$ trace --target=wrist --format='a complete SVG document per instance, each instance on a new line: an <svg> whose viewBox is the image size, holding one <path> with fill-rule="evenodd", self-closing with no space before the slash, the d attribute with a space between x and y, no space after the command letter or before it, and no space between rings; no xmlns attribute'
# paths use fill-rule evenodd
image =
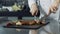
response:
<svg viewBox="0 0 60 34"><path fill-rule="evenodd" d="M38 9L37 5L35 4L37 3L35 3L31 5L31 9Z"/></svg>
<svg viewBox="0 0 60 34"><path fill-rule="evenodd" d="M59 5L60 1L60 0L56 0L55 3Z"/></svg>

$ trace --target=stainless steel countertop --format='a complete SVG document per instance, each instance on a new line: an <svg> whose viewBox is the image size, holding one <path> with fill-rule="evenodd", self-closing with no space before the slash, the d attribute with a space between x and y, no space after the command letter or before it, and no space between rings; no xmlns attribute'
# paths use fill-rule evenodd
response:
<svg viewBox="0 0 60 34"><path fill-rule="evenodd" d="M29 30L26 30L24 29L19 32L18 31L16 31L16 29L12 29L12 28L4 28L2 26L6 24L6 22L2 22L0 23L0 34L28 34L29 33ZM53 28L54 31L55 32L59 34L57 31L58 28L57 28L57 25L55 25L57 22L54 21L51 21L52 23L51 23L50 25L53 26L53 27L50 28ZM52 25L51 24L52 24ZM58 27L59 27L59 26Z"/></svg>
<svg viewBox="0 0 60 34"><path fill-rule="evenodd" d="M28 30L22 29L24 30L18 31L15 30L17 29L9 28L3 28L2 26L6 24L7 23L2 22L0 25L0 34L28 34Z"/></svg>

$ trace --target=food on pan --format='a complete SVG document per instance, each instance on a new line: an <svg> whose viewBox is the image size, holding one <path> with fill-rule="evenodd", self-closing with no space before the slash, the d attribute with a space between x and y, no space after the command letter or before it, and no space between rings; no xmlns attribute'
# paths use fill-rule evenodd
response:
<svg viewBox="0 0 60 34"><path fill-rule="evenodd" d="M22 20L18 21L15 23L16 22L8 23L7 26L12 25L18 25L16 26L23 25L36 25L45 24L43 21L43 23L40 21L28 20Z"/></svg>

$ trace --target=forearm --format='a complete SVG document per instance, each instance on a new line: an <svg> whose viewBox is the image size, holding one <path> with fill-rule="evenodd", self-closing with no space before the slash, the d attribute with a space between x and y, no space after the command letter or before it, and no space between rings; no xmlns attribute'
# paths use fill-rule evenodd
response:
<svg viewBox="0 0 60 34"><path fill-rule="evenodd" d="M55 0L54 2L58 4L60 3L60 0Z"/></svg>
<svg viewBox="0 0 60 34"><path fill-rule="evenodd" d="M30 9L32 9L34 6L36 8L37 7L36 2L36 0L28 0L28 4Z"/></svg>
<svg viewBox="0 0 60 34"><path fill-rule="evenodd" d="M33 9L38 9L37 5L35 4L36 3L32 4L30 8Z"/></svg>

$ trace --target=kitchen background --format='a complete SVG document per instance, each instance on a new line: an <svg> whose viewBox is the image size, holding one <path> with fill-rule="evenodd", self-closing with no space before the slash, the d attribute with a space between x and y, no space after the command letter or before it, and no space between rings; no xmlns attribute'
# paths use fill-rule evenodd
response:
<svg viewBox="0 0 60 34"><path fill-rule="evenodd" d="M18 17L6 17L4 16L3 17L2 16L0 17L0 34L28 34L29 30L25 30L24 28L23 30L20 31L20 32L16 31L16 29L12 29L12 28L4 28L2 26L6 24L7 20L14 21L14 20L18 20ZM20 4L20 5L23 5L23 4L28 7L28 4L27 4L28 3L27 0L0 0L0 11L1 11L1 8L3 12L2 6L4 6L4 7L10 7L14 5L14 3L18 3L18 6ZM60 31L60 15L59 15L59 24L58 26ZM11 8L9 8L9 9L7 8L8 10L11 11L11 10L9 10L9 9L11 9ZM12 11L16 11L16 10L12 10ZM29 8L28 11L29 11ZM31 18L31 17L28 17ZM5 8L4 8L5 9ZM26 15L25 15L26 16ZM31 15L30 16L31 16ZM33 18L32 19L33 19ZM56 32L57 32L57 31Z"/></svg>

